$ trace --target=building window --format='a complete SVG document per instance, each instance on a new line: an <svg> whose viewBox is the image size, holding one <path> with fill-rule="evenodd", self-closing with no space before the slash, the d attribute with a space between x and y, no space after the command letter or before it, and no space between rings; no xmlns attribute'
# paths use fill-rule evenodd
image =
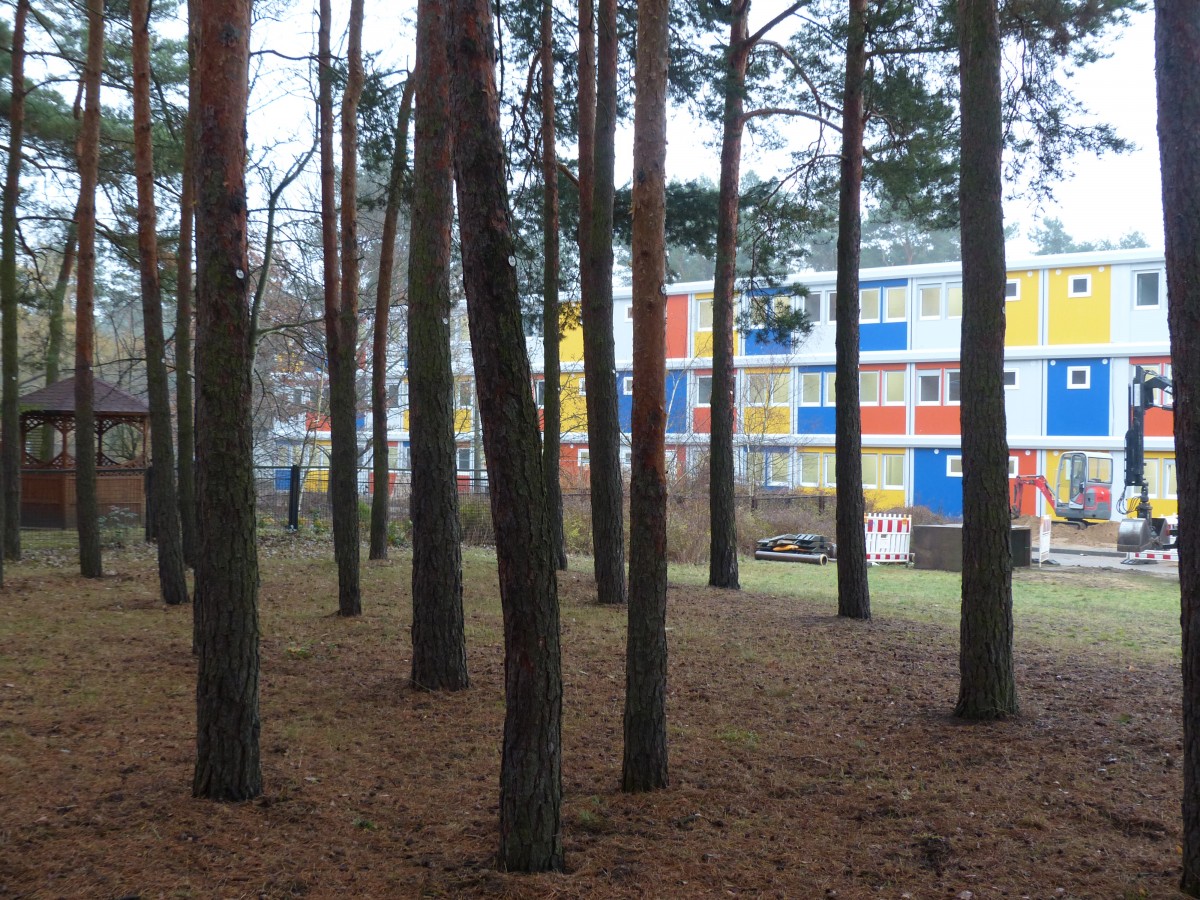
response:
<svg viewBox="0 0 1200 900"><path fill-rule="evenodd" d="M956 369L948 369L946 372L946 404L960 404L960 372Z"/></svg>
<svg viewBox="0 0 1200 900"><path fill-rule="evenodd" d="M821 456L823 456L825 485L831 487L836 487L836 458L834 453L826 453Z"/></svg>
<svg viewBox="0 0 1200 900"><path fill-rule="evenodd" d="M708 406L711 404L712 382L712 375L702 375L697 377L697 391L696 406Z"/></svg>
<svg viewBox="0 0 1200 900"><path fill-rule="evenodd" d="M632 376L622 376L622 393L626 396L632 396L633 392L633 380Z"/></svg>
<svg viewBox="0 0 1200 900"><path fill-rule="evenodd" d="M879 371L865 371L860 373L860 405L877 405L879 402Z"/></svg>
<svg viewBox="0 0 1200 900"><path fill-rule="evenodd" d="M1163 497L1173 499L1177 498L1178 492L1176 476L1176 460L1173 458L1163 460L1163 484L1164 490Z"/></svg>
<svg viewBox="0 0 1200 900"><path fill-rule="evenodd" d="M1160 497L1159 490L1159 485L1160 463L1158 459L1146 459L1144 462L1144 476L1146 483L1149 497L1156 498Z"/></svg>
<svg viewBox="0 0 1200 900"><path fill-rule="evenodd" d="M1073 275L1068 277L1068 297L1074 298L1083 297L1089 297L1091 294L1091 274L1086 275Z"/></svg>
<svg viewBox="0 0 1200 900"><path fill-rule="evenodd" d="M879 458L877 454L863 454L862 459L862 485L864 489L877 489L879 486Z"/></svg>
<svg viewBox="0 0 1200 900"><path fill-rule="evenodd" d="M825 406L833 406L836 404L836 377L834 372L829 372L824 374L825 398Z"/></svg>
<svg viewBox="0 0 1200 900"><path fill-rule="evenodd" d="M628 321L633 321L634 313L632 301L628 306L625 307L625 319Z"/></svg>
<svg viewBox="0 0 1200 900"><path fill-rule="evenodd" d="M880 321L880 289L875 288L860 290L860 323L876 323Z"/></svg>
<svg viewBox="0 0 1200 900"><path fill-rule="evenodd" d="M905 321L907 317L906 303L907 297L907 288L902 286L888 287L886 291L885 321L891 322L900 321Z"/></svg>
<svg viewBox="0 0 1200 900"><path fill-rule="evenodd" d="M947 318L953 319L962 317L962 288L961 283L956 283L947 286Z"/></svg>
<svg viewBox="0 0 1200 900"><path fill-rule="evenodd" d="M1135 275L1135 292L1134 305L1135 309L1147 309L1160 307L1159 290L1160 279L1159 272L1140 272Z"/></svg>
<svg viewBox="0 0 1200 900"><path fill-rule="evenodd" d="M586 397L586 378L583 376L579 376L577 383L578 397Z"/></svg>
<svg viewBox="0 0 1200 900"><path fill-rule="evenodd" d="M1085 390L1090 388L1090 366L1067 366L1067 388L1077 390Z"/></svg>
<svg viewBox="0 0 1200 900"><path fill-rule="evenodd" d="M789 394L788 385L789 375L785 373L751 372L746 374L745 387L746 405L751 406L786 406L789 402Z"/></svg>
<svg viewBox="0 0 1200 900"><path fill-rule="evenodd" d="M962 459L961 455L947 455L947 476L959 478L963 477L962 464Z"/></svg>
<svg viewBox="0 0 1200 900"><path fill-rule="evenodd" d="M902 371L887 371L883 373L884 383L884 392L883 401L885 405L903 405L905 401L905 391L906 373Z"/></svg>
<svg viewBox="0 0 1200 900"><path fill-rule="evenodd" d="M771 486L785 486L790 484L790 463L788 451L784 450L752 450L748 452L747 467L747 476L749 481L754 484L763 484Z"/></svg>
<svg viewBox="0 0 1200 900"><path fill-rule="evenodd" d="M534 394L537 407L540 408L544 408L545 390L545 380L537 380L534 384Z"/></svg>
<svg viewBox="0 0 1200 900"><path fill-rule="evenodd" d="M713 327L713 298L703 298L697 300L697 331L712 331Z"/></svg>
<svg viewBox="0 0 1200 900"><path fill-rule="evenodd" d="M468 447L457 448L457 469L460 471L472 471L472 449Z"/></svg>
<svg viewBox="0 0 1200 900"><path fill-rule="evenodd" d="M1005 290L1005 297L1006 301L1018 301L1020 298L1020 284L1019 280L1007 280Z"/></svg>
<svg viewBox="0 0 1200 900"><path fill-rule="evenodd" d="M627 470L631 469L632 452L630 447L622 447L621 452L621 465L623 469Z"/></svg>
<svg viewBox="0 0 1200 900"><path fill-rule="evenodd" d="M805 314L811 324L818 324L821 320L822 294L818 293L806 295L803 299L803 306Z"/></svg>
<svg viewBox="0 0 1200 900"><path fill-rule="evenodd" d="M917 402L922 405L935 405L941 403L941 374L940 370L925 372L919 372L917 376L918 395Z"/></svg>
<svg viewBox="0 0 1200 900"><path fill-rule="evenodd" d="M579 449L577 455L577 463L579 469L585 469L590 467L590 450L585 448L586 449Z"/></svg>
<svg viewBox="0 0 1200 900"><path fill-rule="evenodd" d="M819 486L820 470L820 455L815 452L800 452L798 456L798 469L799 485L809 487L815 487Z"/></svg>
<svg viewBox="0 0 1200 900"><path fill-rule="evenodd" d="M883 465L883 489L900 490L904 489L904 454L888 454L884 453L882 457Z"/></svg>
<svg viewBox="0 0 1200 900"><path fill-rule="evenodd" d="M831 324L836 323L836 292L827 292L826 297L827 321Z"/></svg>
<svg viewBox="0 0 1200 900"><path fill-rule="evenodd" d="M1011 455L1008 459L1008 478L1013 479L1019 475L1019 458Z"/></svg>
<svg viewBox="0 0 1200 900"><path fill-rule="evenodd" d="M819 406L821 401L821 372L801 372L799 376L800 384L800 406Z"/></svg>
<svg viewBox="0 0 1200 900"><path fill-rule="evenodd" d="M930 285L919 288L920 319L941 319L941 285Z"/></svg>
<svg viewBox="0 0 1200 900"><path fill-rule="evenodd" d="M461 409L472 409L474 398L474 387L472 381L459 381L456 386L456 408Z"/></svg>
<svg viewBox="0 0 1200 900"><path fill-rule="evenodd" d="M1005 369L1003 373L1003 384L1006 389L1016 389L1018 386L1018 369Z"/></svg>

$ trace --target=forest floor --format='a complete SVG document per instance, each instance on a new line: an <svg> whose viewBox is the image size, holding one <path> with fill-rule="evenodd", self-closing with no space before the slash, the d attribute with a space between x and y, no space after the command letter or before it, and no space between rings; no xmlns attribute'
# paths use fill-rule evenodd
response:
<svg viewBox="0 0 1200 900"><path fill-rule="evenodd" d="M157 598L154 559L144 548L108 554L104 579L80 579L73 559L44 553L6 568L0 599L0 897L506 897L1119 898L1175 896L1179 865L1181 766L1178 586L1134 571L1019 571L1014 580L1021 715L993 724L966 724L951 717L958 686L957 577L946 573L872 569L873 620L848 622L835 617L835 568L744 562L744 593L708 589L698 568L672 566L668 616L670 655L668 712L671 788L648 795L620 793L625 611L596 604L588 559L560 576L564 684L563 809L564 873L523 876L496 871L498 770L504 709L502 633L493 555L467 551L465 596L471 690L448 696L409 689L410 556L363 566L364 616L339 619L330 545L277 540L261 550L262 758L266 794L256 802L221 804L193 800L194 668L190 608L165 608Z"/></svg>

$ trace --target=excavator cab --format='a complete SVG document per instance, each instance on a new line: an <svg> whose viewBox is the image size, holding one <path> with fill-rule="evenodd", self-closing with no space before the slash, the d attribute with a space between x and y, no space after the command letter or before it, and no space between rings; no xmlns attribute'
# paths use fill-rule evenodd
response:
<svg viewBox="0 0 1200 900"><path fill-rule="evenodd" d="M1054 501L1055 514L1070 521L1083 522L1095 520L1106 521L1111 518L1113 459L1111 455L1091 453L1084 451L1068 451L1061 455L1057 474Z"/></svg>

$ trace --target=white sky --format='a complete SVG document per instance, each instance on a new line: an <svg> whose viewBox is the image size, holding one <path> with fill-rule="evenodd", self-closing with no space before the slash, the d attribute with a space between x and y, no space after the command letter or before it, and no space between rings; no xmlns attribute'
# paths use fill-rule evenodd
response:
<svg viewBox="0 0 1200 900"><path fill-rule="evenodd" d="M1163 245L1153 62L1153 16L1149 11L1135 16L1132 25L1107 44L1113 56L1086 69L1076 77L1073 87L1078 97L1097 118L1115 125L1120 135L1135 142L1139 148L1131 154L1104 157L1080 156L1067 164L1073 176L1056 187L1054 203L1040 209L1018 199L1006 202L1006 220L1018 223L1022 234L1010 247L1010 253L1024 254L1030 247L1025 237L1041 216L1059 218L1075 240L1116 240L1130 231L1140 231L1155 248ZM383 61L402 68L414 60L412 37L415 3L367 0L365 49L381 52ZM259 105L262 116L251 114L250 141L262 147L274 137L305 141L308 127L297 120L312 114L280 96L298 87L298 80L260 83L257 99L260 105L270 96L293 111L285 115ZM667 159L668 176L684 179L704 174L717 180L717 150L698 137L697 126L678 115L672 121ZM281 20L261 23L255 44L298 55L315 49L315 14L306 0L296 0ZM617 183L626 183L631 174L632 128L624 128L618 135ZM344 33L348 1L334 0L335 45ZM771 161L756 157L748 144L742 171L769 172ZM754 11L764 19L783 0L764 0ZM509 79L525 74L509 68ZM280 41L280 34L291 34L291 40ZM706 137L711 126L703 126Z"/></svg>

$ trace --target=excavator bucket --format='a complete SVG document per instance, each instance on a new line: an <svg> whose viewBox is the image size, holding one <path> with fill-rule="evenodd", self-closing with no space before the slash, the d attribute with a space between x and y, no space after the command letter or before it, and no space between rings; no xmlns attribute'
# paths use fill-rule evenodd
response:
<svg viewBox="0 0 1200 900"><path fill-rule="evenodd" d="M1119 526L1117 546L1118 552L1139 552L1150 546L1153 540L1153 533L1148 520L1141 518L1124 519Z"/></svg>

